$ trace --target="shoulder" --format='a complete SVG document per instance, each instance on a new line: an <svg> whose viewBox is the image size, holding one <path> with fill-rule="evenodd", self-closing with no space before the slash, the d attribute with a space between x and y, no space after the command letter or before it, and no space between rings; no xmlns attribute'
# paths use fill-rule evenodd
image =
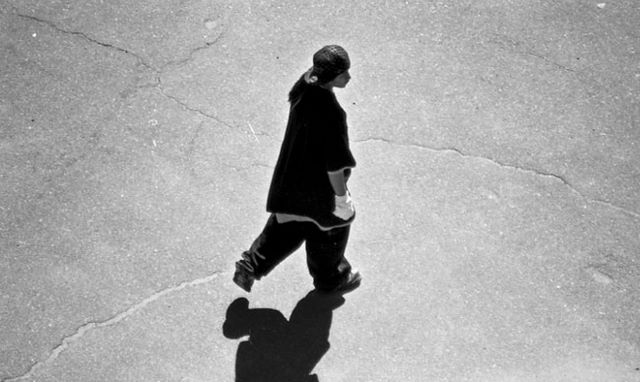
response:
<svg viewBox="0 0 640 382"><path fill-rule="evenodd" d="M317 93L317 97L314 102L316 106L322 113L325 117L325 119L337 120L341 120L346 117L346 113L340 105L334 93L327 90L323 89Z"/></svg>

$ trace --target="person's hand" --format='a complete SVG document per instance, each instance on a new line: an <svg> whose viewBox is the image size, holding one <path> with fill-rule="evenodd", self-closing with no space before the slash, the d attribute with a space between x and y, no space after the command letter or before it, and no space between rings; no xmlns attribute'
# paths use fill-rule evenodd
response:
<svg viewBox="0 0 640 382"><path fill-rule="evenodd" d="M335 208L333 214L343 220L347 220L351 218L355 213L355 207L353 201L349 192L347 191L346 195L341 196L335 195Z"/></svg>

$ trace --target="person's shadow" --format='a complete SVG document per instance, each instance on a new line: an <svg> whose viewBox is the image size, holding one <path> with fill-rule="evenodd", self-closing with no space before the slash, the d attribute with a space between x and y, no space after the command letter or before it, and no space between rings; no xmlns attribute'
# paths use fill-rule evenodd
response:
<svg viewBox="0 0 640 382"><path fill-rule="evenodd" d="M329 349L329 335L333 311L344 303L344 298L339 295L328 295L310 291L295 307L288 321L280 311L272 309L249 309L247 298L238 298L229 305L223 327L223 334L229 339L238 339L247 335L250 337L239 344L236 357L235 382L319 382L317 375L311 373L316 365Z"/></svg>

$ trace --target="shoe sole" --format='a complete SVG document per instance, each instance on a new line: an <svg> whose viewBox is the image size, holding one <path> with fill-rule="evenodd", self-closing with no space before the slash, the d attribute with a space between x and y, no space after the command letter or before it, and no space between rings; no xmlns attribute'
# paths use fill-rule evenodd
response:
<svg viewBox="0 0 640 382"><path fill-rule="evenodd" d="M334 293L345 294L354 290L358 288L361 284L362 280L362 276L358 273L357 273L352 280L347 283L336 289Z"/></svg>
<svg viewBox="0 0 640 382"><path fill-rule="evenodd" d="M362 277L359 272L356 272L349 281L333 289L325 290L318 290L322 293L329 294L345 294L350 292L356 289L360 286L362 281Z"/></svg>
<svg viewBox="0 0 640 382"><path fill-rule="evenodd" d="M243 275L237 274L235 274L233 278L233 282L242 289L248 293L250 293L252 288L253 280L248 280L243 278ZM242 281L248 281L248 286L247 283Z"/></svg>

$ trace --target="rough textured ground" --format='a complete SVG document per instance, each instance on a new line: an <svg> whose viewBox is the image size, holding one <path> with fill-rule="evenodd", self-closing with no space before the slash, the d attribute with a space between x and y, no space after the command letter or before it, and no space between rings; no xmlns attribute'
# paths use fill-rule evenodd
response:
<svg viewBox="0 0 640 382"><path fill-rule="evenodd" d="M0 1L0 381L226 381L267 367L274 382L315 373L320 381L640 381L640 48L640 4L634 0L601 3L587 0L375 1L203 1L197 0L141 1ZM266 222L265 197L287 116L286 93L309 64L312 53L329 42L343 45L351 53L353 81L337 95L349 115L353 150L359 164L350 183L358 211L347 256L366 276L362 288L340 300L314 297L301 251L245 294L230 282L233 263Z"/></svg>

